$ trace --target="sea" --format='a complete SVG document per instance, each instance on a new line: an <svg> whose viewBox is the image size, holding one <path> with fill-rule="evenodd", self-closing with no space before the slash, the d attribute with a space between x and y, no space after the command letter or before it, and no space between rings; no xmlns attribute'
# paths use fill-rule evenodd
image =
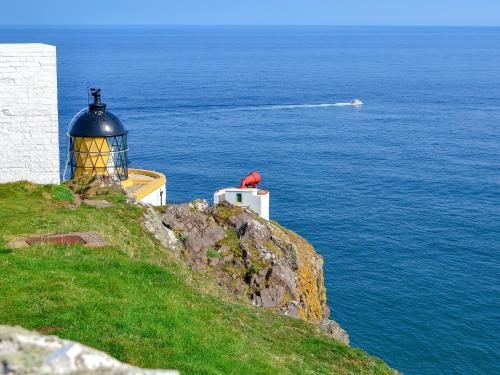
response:
<svg viewBox="0 0 500 375"><path fill-rule="evenodd" d="M191 26L0 26L0 43L37 42L57 45L61 165L64 169L67 125L75 114L87 105L87 87L100 87L108 109L119 117L129 131L130 166L157 170L168 175L168 199L175 203L203 197L211 202L215 189L236 184L251 170L262 173L262 187L270 190L272 219L294 230L311 242L324 258L324 274L333 318L350 334L351 344L379 357L404 374L500 374L500 28L391 27ZM365 103L358 107L348 104L356 97Z"/></svg>

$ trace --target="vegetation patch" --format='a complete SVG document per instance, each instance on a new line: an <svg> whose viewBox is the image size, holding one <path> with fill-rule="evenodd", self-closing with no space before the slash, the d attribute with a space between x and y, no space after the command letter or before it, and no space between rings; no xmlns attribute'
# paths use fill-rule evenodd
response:
<svg viewBox="0 0 500 375"><path fill-rule="evenodd" d="M239 237L238 237L234 228L230 228L225 231L225 238L218 242L218 246L221 247L225 245L229 248L231 253L236 257L242 258L241 249L241 243ZM228 254L223 254L226 255Z"/></svg>
<svg viewBox="0 0 500 375"><path fill-rule="evenodd" d="M214 216L215 216L224 222L225 221L231 217L236 216L242 213L243 209L240 207L231 205L231 206L226 205L222 204L218 204L214 209Z"/></svg>
<svg viewBox="0 0 500 375"><path fill-rule="evenodd" d="M207 249L207 257L212 258L220 258L221 256L216 250L211 247Z"/></svg>
<svg viewBox="0 0 500 375"><path fill-rule="evenodd" d="M52 189L52 198L57 201L66 201L72 203L73 203L75 199L74 194L70 189L62 185L55 185Z"/></svg>
<svg viewBox="0 0 500 375"><path fill-rule="evenodd" d="M250 253L250 257L251 267L254 271L253 273L256 273L263 269L267 267L270 267L271 265L270 261L264 261L261 256L260 253L251 242L249 245L247 242L247 247Z"/></svg>
<svg viewBox="0 0 500 375"><path fill-rule="evenodd" d="M272 240L268 240L264 242L264 246L268 249L273 253L279 256L284 256L283 252Z"/></svg>

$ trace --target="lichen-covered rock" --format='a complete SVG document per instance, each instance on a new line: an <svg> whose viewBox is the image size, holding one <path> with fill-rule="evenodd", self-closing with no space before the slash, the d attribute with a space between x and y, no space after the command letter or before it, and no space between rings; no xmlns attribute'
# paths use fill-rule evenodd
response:
<svg viewBox="0 0 500 375"><path fill-rule="evenodd" d="M256 305L276 309L282 312L285 306L294 306L290 309L285 309L288 315L296 315L302 319L310 321L320 321L329 310L326 301L326 293L323 281L323 260L314 250L310 244L301 237L292 232L281 227L275 223L263 220L256 215L248 211L244 211L236 215L228 217L224 224L233 226L240 240L243 257L250 271L254 266L258 271L250 279L251 298ZM227 205L214 208L216 217L218 211L228 209ZM290 305L290 301L296 303Z"/></svg>
<svg viewBox="0 0 500 375"><path fill-rule="evenodd" d="M168 248L174 249L196 270L209 270L217 276L218 284L224 286L239 297L245 298L253 305L318 324L321 331L344 343L349 344L348 334L335 322L329 319L330 309L326 302L326 292L323 279L323 259L315 251L311 244L298 235L274 222L264 220L251 211L224 202L211 208L205 200L198 200L187 204L171 205L162 208L160 213L151 212L146 214L147 227ZM169 240L161 240L162 231L166 233Z"/></svg>
<svg viewBox="0 0 500 375"><path fill-rule="evenodd" d="M159 213L146 213L146 226L165 246L177 252L196 270L208 270L216 274L218 283L239 297L246 298L251 304L286 315L320 324L322 331L344 342L348 342L348 335L333 321L328 320L330 309L326 302L326 292L323 280L323 259L306 240L295 233L282 227L276 223L262 219L252 211L224 202L211 208L205 200L198 200L190 203L163 207ZM168 239L161 239L165 232Z"/></svg>
<svg viewBox="0 0 500 375"><path fill-rule="evenodd" d="M180 373L174 370L145 370L125 364L102 352L72 341L64 340L54 336L45 336L17 327L0 325L0 373L12 375L43 375L47 374L74 375L90 374L129 375L175 375Z"/></svg>
<svg viewBox="0 0 500 375"><path fill-rule="evenodd" d="M209 207L207 201L199 200L186 204L165 206L159 215L164 229L175 234L180 241L175 246L182 246L180 253L191 266L198 270L209 270L217 275L218 282L240 297L246 298L254 305L316 323L329 316L329 308L326 302L326 293L323 280L323 261L310 244L298 235L270 221L264 220L251 211L223 202L215 207Z"/></svg>

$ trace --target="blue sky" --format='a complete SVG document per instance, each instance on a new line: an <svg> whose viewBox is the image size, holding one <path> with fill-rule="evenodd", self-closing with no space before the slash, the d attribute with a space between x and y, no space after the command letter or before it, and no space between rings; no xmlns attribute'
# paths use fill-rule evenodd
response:
<svg viewBox="0 0 500 375"><path fill-rule="evenodd" d="M474 26L500 26L500 0L83 0L2 0L0 10L0 25L11 24L160 24L271 25L441 25Z"/></svg>

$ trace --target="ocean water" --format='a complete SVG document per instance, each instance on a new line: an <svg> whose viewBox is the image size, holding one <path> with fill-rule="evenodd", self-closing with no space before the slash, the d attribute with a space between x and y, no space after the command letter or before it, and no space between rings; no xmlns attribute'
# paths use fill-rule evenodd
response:
<svg viewBox="0 0 500 375"><path fill-rule="evenodd" d="M255 169L263 174L263 186L271 191L271 217L306 237L324 258L325 278L333 317L350 333L352 344L380 357L405 374L500 374L500 56L500 28L216 27L0 27L0 42L42 42L57 45L61 150L64 157L66 124L87 102L86 86L100 86L109 109L120 117L129 131L131 166L155 169L167 174L169 200L182 201L200 197L210 199L216 188L237 183L248 172ZM366 102L360 109L343 104L357 97Z"/></svg>

